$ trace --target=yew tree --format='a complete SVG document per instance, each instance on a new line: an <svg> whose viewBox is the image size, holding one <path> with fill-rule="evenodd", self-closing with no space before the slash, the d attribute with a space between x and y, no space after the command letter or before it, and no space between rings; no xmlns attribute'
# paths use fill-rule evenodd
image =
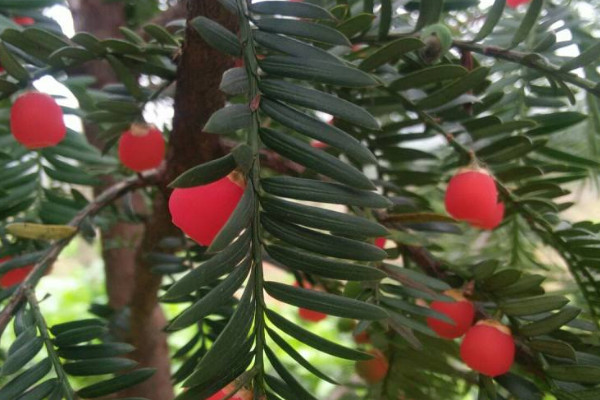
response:
<svg viewBox="0 0 600 400"><path fill-rule="evenodd" d="M137 0L0 0L0 400L124 399L176 400L358 400L594 400L600 398L600 230L598 208L582 208L582 193L597 198L600 167L600 14L596 1L528 0ZM53 292L38 287L70 242L80 240L100 244L106 283L105 303L82 304L89 311L78 319L49 324L44 302ZM72 93L78 104L75 108L40 90L39 79L50 77ZM68 35L45 11L58 4L68 8L75 20L76 34Z"/></svg>

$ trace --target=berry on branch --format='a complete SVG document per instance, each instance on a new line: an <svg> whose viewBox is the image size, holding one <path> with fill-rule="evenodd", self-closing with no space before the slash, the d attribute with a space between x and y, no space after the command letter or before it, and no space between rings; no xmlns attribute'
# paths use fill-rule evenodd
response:
<svg viewBox="0 0 600 400"><path fill-rule="evenodd" d="M228 176L206 185L188 188L178 188L174 190L169 199L169 208L173 223L196 242L203 246L209 246L213 240L226 223L242 197L244 189L244 183L236 178L237 174L233 173Z"/></svg>
<svg viewBox="0 0 600 400"><path fill-rule="evenodd" d="M363 361L358 361L355 365L356 373L366 382L370 384L375 384L382 381L386 376L389 369L389 362L383 353L377 349L373 349L368 352L375 357L371 359Z"/></svg>
<svg viewBox="0 0 600 400"><path fill-rule="evenodd" d="M485 170L473 170L469 169L458 173L452 177L447 187L445 198L445 206L448 213L456 219L465 221L473 226L490 230L498 226L502 221L504 214L504 205L498 202L498 193L494 179Z"/></svg>
<svg viewBox="0 0 600 400"><path fill-rule="evenodd" d="M24 281L27 276L31 271L33 269L33 265L30 265L19 268L13 269L7 272L0 277L0 288L8 288L20 283ZM5 257L0 259L0 263L11 260L11 257Z"/></svg>
<svg viewBox="0 0 600 400"><path fill-rule="evenodd" d="M206 400L221 400L231 394L235 389L234 384L230 384L211 396ZM252 400L253 396L251 392L247 389L243 388L230 398L232 400Z"/></svg>
<svg viewBox="0 0 600 400"><path fill-rule="evenodd" d="M474 326L470 328L464 337L460 349L460 354L463 361L472 369L485 375L492 377L498 376L507 373L514 362L515 350L515 344L510 329L506 326L494 320L481 320Z"/></svg>
<svg viewBox="0 0 600 400"><path fill-rule="evenodd" d="M10 121L12 133L16 140L28 149L35 149L53 146L57 144L63 140L66 134L66 127L63 118L63 113L61 108L51 96L39 92L31 91L25 93L18 97L11 108Z"/></svg>
<svg viewBox="0 0 600 400"><path fill-rule="evenodd" d="M132 124L131 128L122 135L119 141L119 146L118 151L121 162L128 168L136 172L140 172L158 167L162 163L165 153L165 142L161 133L155 126L143 124Z"/></svg>
<svg viewBox="0 0 600 400"><path fill-rule="evenodd" d="M475 309L472 303L465 298L459 290L448 290L443 293L455 299L455 302L434 301L430 304L430 308L445 315L454 321L454 325L438 319L434 317L429 317L426 319L428 326L442 338L453 339L464 335L472 325L475 315Z"/></svg>

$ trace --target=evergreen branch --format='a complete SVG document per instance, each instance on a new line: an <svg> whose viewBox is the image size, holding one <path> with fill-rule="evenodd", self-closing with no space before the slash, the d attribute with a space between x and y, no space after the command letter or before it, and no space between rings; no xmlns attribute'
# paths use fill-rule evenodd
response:
<svg viewBox="0 0 600 400"><path fill-rule="evenodd" d="M567 82L582 89L600 98L600 84L567 71L563 71L560 67L551 63L544 57L537 53L532 53L509 50L496 46L487 46L470 42L461 40L453 40L452 46L463 51L468 51L490 57L516 63L528 68L536 70L546 76L550 76L555 79L563 82ZM409 37L419 37L413 34L396 34L394 35L388 35L386 40L382 41L375 37L363 37L353 40L353 43L363 43L384 45L389 42L397 39Z"/></svg>
<svg viewBox="0 0 600 400"><path fill-rule="evenodd" d="M131 191L154 184L159 176L159 171L152 171L152 172L136 176L115 184L99 195L76 215L68 224L76 229L74 233L71 237L57 241L48 248L44 256L38 261L22 283L19 286L4 309L0 313L0 337L19 306L27 295L27 291L35 287L46 270L55 262L62 251L67 246L80 230L83 223L86 219L93 216L122 196Z"/></svg>
<svg viewBox="0 0 600 400"><path fill-rule="evenodd" d="M75 400L77 397L73 389L70 384L59 358L55 350L49 334L47 325L39 307L39 304L34 292L31 287L26 287L25 294L32 310L35 321L43 339L49 357L56 373L59 381L63 388L63 393L67 400Z"/></svg>

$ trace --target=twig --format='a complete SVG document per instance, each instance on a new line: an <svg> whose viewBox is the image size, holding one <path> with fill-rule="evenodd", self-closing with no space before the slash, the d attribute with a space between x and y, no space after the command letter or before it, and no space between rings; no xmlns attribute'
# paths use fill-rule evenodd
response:
<svg viewBox="0 0 600 400"><path fill-rule="evenodd" d="M0 313L0 337L11 319L14 313L26 296L27 288L35 288L40 278L48 267L54 263L62 251L71 241L81 229L81 226L86 219L96 214L105 207L109 205L117 199L129 192L150 185L154 184L158 181L159 173L157 170L145 174L140 177L136 176L118 183L110 187L105 191L99 195L73 218L68 225L76 228L75 233L71 237L56 242L49 247L45 254L35 265L26 278L19 286L12 296L8 304Z"/></svg>

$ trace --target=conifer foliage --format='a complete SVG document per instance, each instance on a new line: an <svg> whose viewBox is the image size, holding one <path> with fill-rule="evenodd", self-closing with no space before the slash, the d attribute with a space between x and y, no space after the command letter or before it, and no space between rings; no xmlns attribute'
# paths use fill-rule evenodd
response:
<svg viewBox="0 0 600 400"><path fill-rule="evenodd" d="M134 347L114 335L115 311L104 305L90 305L93 316L48 327L37 285L69 242L79 236L93 242L96 230L127 218L112 207L123 195L140 190L149 202L167 202L173 223L182 233L143 255L161 279L160 302L178 311L163 329L171 336L185 330L191 339L172 354L177 399L377 399L452 400L457 399L584 400L600 398L600 349L597 338L600 321L600 226L593 220L567 221L563 213L577 205L576 189L598 182L600 118L598 15L589 15L587 2L548 0L480 2L476 0L264 0L188 0L217 2L238 21L236 32L202 15L161 25L146 21L139 28L122 27L122 38L100 39L83 31L68 39L41 11L59 0L0 0L0 107L5 117L0 123L0 337L14 337L11 343L1 340L0 400L94 399L133 389L153 375L154 370L135 361ZM228 154L182 172L166 187L161 187L169 136L144 119L146 105L174 96L169 89L178 81L179 55L185 51L186 29L232 60L219 85L228 100L195 135L219 135ZM34 81L50 74L69 89L80 103L77 109L62 107L49 95L34 90ZM113 70L120 83L95 90L76 68L97 59ZM80 117L98 130L99 149L63 123L63 114ZM315 333L313 327L333 321L357 342L332 340ZM119 182L93 198L92 191L106 174L116 176ZM333 360L355 366L345 375L326 367Z"/></svg>

